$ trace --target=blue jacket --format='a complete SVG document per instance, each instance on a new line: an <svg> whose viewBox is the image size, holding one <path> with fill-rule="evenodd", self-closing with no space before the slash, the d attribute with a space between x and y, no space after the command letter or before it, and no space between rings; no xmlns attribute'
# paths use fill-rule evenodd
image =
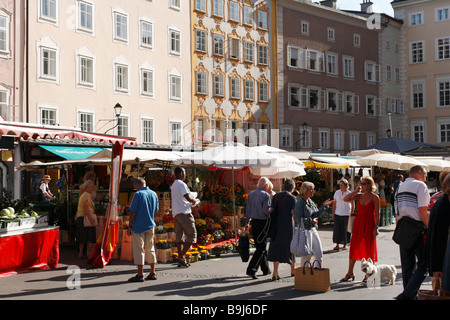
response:
<svg viewBox="0 0 450 320"><path fill-rule="evenodd" d="M322 215L325 209L322 205L319 209L312 200L307 201L303 196L296 202L294 209L294 213L295 221L296 226L300 225L300 220L302 219L305 227L308 231L312 227L318 227L318 224L311 225L311 219L318 218Z"/></svg>

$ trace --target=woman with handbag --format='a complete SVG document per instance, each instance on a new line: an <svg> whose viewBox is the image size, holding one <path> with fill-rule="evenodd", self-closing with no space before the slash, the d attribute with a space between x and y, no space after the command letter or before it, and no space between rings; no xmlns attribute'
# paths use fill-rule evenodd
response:
<svg viewBox="0 0 450 320"><path fill-rule="evenodd" d="M274 234L275 236L272 235L268 252L268 261L272 261L274 266L272 276L272 280L279 280L278 268L280 263L287 263L291 265L291 275L294 274L294 269L295 265L292 262L292 255L290 252L290 244L292 239L293 229L293 210L297 199L291 194L295 187L295 182L291 179L287 179L284 184L284 192L279 193L274 196L271 203L270 215L272 222L276 220Z"/></svg>
<svg viewBox="0 0 450 320"><path fill-rule="evenodd" d="M96 234L97 218L95 212L95 207L92 199L92 195L94 191L95 187L94 182L88 179L83 185L85 192L80 196L78 204L77 212L75 217L77 224L76 223L77 228L76 235L77 241L79 244L79 253L78 257L82 259L85 243L87 243L87 256L90 257L91 252L92 254L93 247L96 241Z"/></svg>
<svg viewBox="0 0 450 320"><path fill-rule="evenodd" d="M308 235L308 241L312 250L315 260L318 260L320 265L322 265L322 246L317 229L318 227L318 218L322 215L325 210L325 207L333 203L329 198L324 202L320 208L318 208L311 198L314 194L315 190L314 189L315 187L313 183L306 181L301 184L300 193L301 197L296 203L294 210L295 224L299 226L302 220ZM311 259L311 255L307 255L301 257L301 264L302 266Z"/></svg>
<svg viewBox="0 0 450 320"><path fill-rule="evenodd" d="M371 258L373 262L378 262L376 238L378 234L378 228L380 217L380 198L374 193L376 189L374 180L370 176L361 177L361 186L360 186L352 192L344 197L344 202L357 201L357 214L354 223L350 245L349 260L349 268L347 274L339 281L344 282L355 279L353 272L354 264L359 260ZM368 277L366 276L362 282L366 282Z"/></svg>

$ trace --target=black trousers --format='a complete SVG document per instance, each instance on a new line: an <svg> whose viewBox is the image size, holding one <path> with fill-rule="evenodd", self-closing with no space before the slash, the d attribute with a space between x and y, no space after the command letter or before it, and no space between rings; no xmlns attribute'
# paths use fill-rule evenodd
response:
<svg viewBox="0 0 450 320"><path fill-rule="evenodd" d="M251 223L252 235L256 249L249 263L247 270L247 274L255 274L260 267L263 274L269 274L270 272L269 266L267 258L267 230L263 230L266 226L267 220L253 219L252 218Z"/></svg>

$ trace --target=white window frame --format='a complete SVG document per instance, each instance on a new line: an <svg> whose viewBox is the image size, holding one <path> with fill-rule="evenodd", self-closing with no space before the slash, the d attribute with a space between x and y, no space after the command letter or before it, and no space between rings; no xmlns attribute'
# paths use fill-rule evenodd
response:
<svg viewBox="0 0 450 320"><path fill-rule="evenodd" d="M169 0L169 8L179 11L181 10L181 0Z"/></svg>
<svg viewBox="0 0 450 320"><path fill-rule="evenodd" d="M359 144L360 146L360 133L357 131L349 131L349 138L350 150L358 150L360 149Z"/></svg>
<svg viewBox="0 0 450 320"><path fill-rule="evenodd" d="M449 60L450 58L450 36L446 36L442 37L436 38L435 42L436 48L436 60L438 61ZM440 39L441 40L445 41L445 43L441 45L439 43ZM442 51L443 57L440 57L441 50L442 48Z"/></svg>
<svg viewBox="0 0 450 320"><path fill-rule="evenodd" d="M410 102L411 100L410 106L411 110L421 110L426 108L426 83L425 79L411 79L410 82ZM415 93L420 94L420 92L416 91L415 87L420 85L422 89L421 94L422 92L422 102L423 106L421 107L415 107L415 96L414 98Z"/></svg>
<svg viewBox="0 0 450 320"><path fill-rule="evenodd" d="M8 89L1 85L0 86L0 98L3 94L4 98L4 100L2 99L0 99L0 122L3 120L10 121L10 112L9 107L10 101L9 99L10 93Z"/></svg>
<svg viewBox="0 0 450 320"><path fill-rule="evenodd" d="M305 128L302 127L304 126L300 126L299 129L300 135L299 133L300 147L302 149L311 149L312 147L312 130L311 126L309 126Z"/></svg>
<svg viewBox="0 0 450 320"><path fill-rule="evenodd" d="M155 39L154 32L155 27L154 26L154 22L150 19L146 17L141 17L139 21L139 43L141 48L149 49L153 51L154 47L154 43ZM144 25L146 25L152 29L150 30L144 30ZM145 43L144 38L146 39L149 38L150 43Z"/></svg>
<svg viewBox="0 0 450 320"><path fill-rule="evenodd" d="M37 107L37 118L38 116L37 122L42 125L58 125L59 123L60 114L60 110L59 106L48 104L38 104ZM51 123L51 121L44 121L42 114L43 111L47 111L53 113L54 113L55 117L54 118L54 123Z"/></svg>
<svg viewBox="0 0 450 320"><path fill-rule="evenodd" d="M447 7L440 7L435 9L435 21L439 22L442 21L446 21L450 19L450 6L445 6ZM441 14L442 12L442 16Z"/></svg>
<svg viewBox="0 0 450 320"><path fill-rule="evenodd" d="M344 144L345 138L344 140L345 134L345 130L341 129L334 129L333 132L333 142L334 150L340 150L338 151L344 150Z"/></svg>
<svg viewBox="0 0 450 320"><path fill-rule="evenodd" d="M229 20L235 22L240 22L240 4L239 2L230 0L229 3Z"/></svg>
<svg viewBox="0 0 450 320"><path fill-rule="evenodd" d="M436 77L436 89L437 93L436 97L437 105L438 108L449 108L450 106L450 75L441 75ZM444 92L444 104L445 102L448 104L441 105L441 83L445 83Z"/></svg>
<svg viewBox="0 0 450 320"><path fill-rule="evenodd" d="M215 33L214 32L212 36L213 38L213 55L224 57L224 36L221 34Z"/></svg>
<svg viewBox="0 0 450 320"><path fill-rule="evenodd" d="M409 47L410 53L409 60L410 64L417 64L426 62L426 45L425 40L415 40L417 41L412 41L409 43ZM419 49L413 49L413 45L421 44L423 46ZM421 59L418 58L422 57L421 58ZM420 55L421 52L421 57Z"/></svg>
<svg viewBox="0 0 450 320"><path fill-rule="evenodd" d="M114 89L115 93L120 93L129 94L130 92L130 75L131 69L129 64L121 62L116 61L113 63L114 73L113 71L114 77Z"/></svg>
<svg viewBox="0 0 450 320"><path fill-rule="evenodd" d="M423 142L427 142L427 124L426 119L411 119L410 123L411 133L411 139L412 141ZM422 130L420 132L416 132L419 134L423 134L422 139L416 140L416 134L415 127L417 126L422 127Z"/></svg>
<svg viewBox="0 0 450 320"><path fill-rule="evenodd" d="M306 107L302 105L302 86L296 84L290 83L289 82L288 89L288 106L292 108L299 108ZM296 96L297 96L298 104L297 106L293 105L292 100L293 95ZM296 92L295 94L293 91L294 89Z"/></svg>
<svg viewBox="0 0 450 320"><path fill-rule="evenodd" d="M247 26L253 27L253 7L249 5L243 4L243 24Z"/></svg>
<svg viewBox="0 0 450 320"><path fill-rule="evenodd" d="M76 53L76 65L77 87L79 87L96 90L96 58L86 47L79 49ZM90 82L85 80L83 76L84 72L84 67L83 63L82 63L84 59L90 61L92 65L91 65L92 81Z"/></svg>
<svg viewBox="0 0 450 320"><path fill-rule="evenodd" d="M301 22L301 34L304 35L309 35L310 31L309 30L309 21L303 20Z"/></svg>
<svg viewBox="0 0 450 320"><path fill-rule="evenodd" d="M213 16L223 18L224 16L224 5L223 0L212 0L212 14Z"/></svg>
<svg viewBox="0 0 450 320"><path fill-rule="evenodd" d="M293 130L292 126L283 126L281 127L280 138L281 142L280 140L281 147L290 148L292 147L292 138Z"/></svg>
<svg viewBox="0 0 450 320"><path fill-rule="evenodd" d="M324 57L324 53L321 52L316 50L315 50L310 49L306 50L306 60L307 68L309 71L320 72L324 72L325 64ZM315 56L315 60L311 59L313 55ZM314 66L313 64L312 60L313 62L314 60Z"/></svg>
<svg viewBox="0 0 450 320"><path fill-rule="evenodd" d="M96 125L95 118L95 110L90 109L78 108L77 111L77 127L80 128L81 131L88 132L95 132L95 123ZM82 123L83 123L82 119L81 119L83 115L87 115L92 117L92 121L89 125L93 128L91 130L87 130L84 128L83 127Z"/></svg>
<svg viewBox="0 0 450 320"><path fill-rule="evenodd" d="M117 8L113 8L112 10L113 24L113 41L116 42L127 44L129 43L130 35L129 37L130 29L130 25L129 14L125 11L123 9ZM118 29L119 25L117 19L119 16L120 18L120 34L118 34ZM127 28L124 31L123 28ZM126 20L121 20L124 19Z"/></svg>
<svg viewBox="0 0 450 320"><path fill-rule="evenodd" d="M173 56L177 56L180 57L182 53L182 46L181 48L182 42L182 32L177 27L171 26L168 29L168 45L169 55Z"/></svg>
<svg viewBox="0 0 450 320"><path fill-rule="evenodd" d="M129 114L125 113L122 112L120 116L116 119L116 126L115 131L117 136L127 137L131 137L130 136L131 116ZM126 121L126 123L123 122Z"/></svg>
<svg viewBox="0 0 450 320"><path fill-rule="evenodd" d="M329 27L327 29L327 37L328 41L334 42L335 40L335 28Z"/></svg>
<svg viewBox="0 0 450 320"><path fill-rule="evenodd" d="M366 142L367 145L365 146L369 147L375 144L376 144L376 134L375 132L369 131L368 133L367 131L366 137L367 141Z"/></svg>
<svg viewBox="0 0 450 320"><path fill-rule="evenodd" d="M265 82L258 82L258 92L259 102L266 103L269 101L269 87L270 89L269 83Z"/></svg>
<svg viewBox="0 0 450 320"><path fill-rule="evenodd" d="M325 96L326 106L326 110L329 112L337 112L341 110L340 104L341 100L341 95L338 90L332 89L327 89L326 92ZM334 94L335 109L333 110L330 105L329 93L330 94Z"/></svg>
<svg viewBox="0 0 450 320"><path fill-rule="evenodd" d="M263 10L257 10L258 24L258 28L264 30L268 30L268 15L267 11Z"/></svg>
<svg viewBox="0 0 450 320"><path fill-rule="evenodd" d="M225 76L222 74L214 74L213 77L214 95L214 96L219 97L224 97L225 95Z"/></svg>
<svg viewBox="0 0 450 320"><path fill-rule="evenodd" d="M343 78L346 79L354 79L355 75L354 57L345 55L342 56L343 66L342 64L343 72Z"/></svg>
<svg viewBox="0 0 450 320"><path fill-rule="evenodd" d="M254 101L255 97L255 87L254 85L255 81L253 80L248 79L244 79L244 100L247 101Z"/></svg>
<svg viewBox="0 0 450 320"><path fill-rule="evenodd" d="M143 115L140 120L141 134L141 143L144 144L154 144L155 142L155 132L156 132L155 128L156 122L154 118L152 117ZM151 123L151 129L144 126L145 122L147 122ZM150 132L146 134L145 130L150 130ZM146 139L146 136L149 136L149 140Z"/></svg>
<svg viewBox="0 0 450 320"><path fill-rule="evenodd" d="M327 52L326 55L326 73L329 75L337 76L339 73L339 67L338 58L338 54L333 52Z"/></svg>
<svg viewBox="0 0 450 320"><path fill-rule="evenodd" d="M196 51L206 53L207 51L206 30L200 29L195 29L195 49Z"/></svg>
<svg viewBox="0 0 450 320"><path fill-rule="evenodd" d="M302 48L296 46L288 45L287 65L292 68L301 69L305 69L307 64L306 57L306 50ZM295 66L293 62L293 61L296 61Z"/></svg>
<svg viewBox="0 0 450 320"><path fill-rule="evenodd" d="M330 129L328 128L319 128L319 136L318 134L319 142L319 149L324 150L329 150L330 148Z"/></svg>
<svg viewBox="0 0 450 320"><path fill-rule="evenodd" d="M229 40L229 47L230 45L229 52L229 59L236 60L240 60L241 56L241 51L240 47L241 47L240 39L234 37L230 37Z"/></svg>
<svg viewBox="0 0 450 320"><path fill-rule="evenodd" d="M37 69L38 67L37 73L38 81L49 82L59 84L60 82L60 47L48 36L43 39L37 41ZM54 68L54 75L44 74L44 51L46 50L50 52L54 52L55 56L54 59L55 63Z"/></svg>
<svg viewBox="0 0 450 320"><path fill-rule="evenodd" d="M0 41L4 41L4 46L3 50L0 46L0 57L4 57L1 55L5 54L9 55L10 53L10 17L7 15L3 15L3 12L0 12L0 19L4 21L4 27L0 27L0 34L3 34L2 39L0 39Z"/></svg>
<svg viewBox="0 0 450 320"><path fill-rule="evenodd" d="M182 102L183 96L183 78L181 74L177 72L178 73L170 73L168 77L169 83L169 101L174 102Z"/></svg>
<svg viewBox="0 0 450 320"><path fill-rule="evenodd" d="M423 25L425 23L424 18L425 18L423 9L422 11L413 12L409 13L409 25L410 27Z"/></svg>
<svg viewBox="0 0 450 320"><path fill-rule="evenodd" d="M89 0L77 0L77 31L94 35L95 33L95 3ZM82 20L83 16L82 9L82 5L89 6L91 9L90 18L91 28L82 25ZM86 16L89 13L85 13ZM89 17L84 17L87 18Z"/></svg>
<svg viewBox="0 0 450 320"><path fill-rule="evenodd" d="M370 117L375 117L380 115L380 105L379 100L376 96L372 95L367 95L365 96L366 106L366 115ZM372 109L373 107L372 114L369 109L370 104L370 100L372 103Z"/></svg>
<svg viewBox="0 0 450 320"><path fill-rule="evenodd" d="M357 48L361 47L361 36L362 35L354 33L356 34L353 34L353 43L354 47L359 47Z"/></svg>
<svg viewBox="0 0 450 320"><path fill-rule="evenodd" d="M152 66L147 62L145 62L145 63L139 66L140 84L140 96L143 97L155 98L155 68ZM150 78L144 76L147 75L145 74L150 75ZM147 86L147 90L145 90L146 85ZM147 82L147 84L144 83Z"/></svg>
<svg viewBox="0 0 450 320"><path fill-rule="evenodd" d="M267 45L259 44L258 45L258 64L261 65L267 66L269 64L268 60L269 52L269 48Z"/></svg>
<svg viewBox="0 0 450 320"><path fill-rule="evenodd" d="M207 72L203 71L196 71L196 93L202 95L207 95L208 90L207 89Z"/></svg>
<svg viewBox="0 0 450 320"><path fill-rule="evenodd" d="M183 137L183 130L182 121L173 120L169 120L169 144L172 146L178 145L182 145ZM179 124L179 129L173 126L178 126ZM179 134L177 134L176 130L179 130ZM175 141L175 139L179 140L180 141Z"/></svg>
<svg viewBox="0 0 450 320"><path fill-rule="evenodd" d="M243 43L244 62L251 63L255 62L254 61L254 43L251 41L244 40Z"/></svg>
<svg viewBox="0 0 450 320"><path fill-rule="evenodd" d="M59 18L60 20L59 11L59 0L38 0L38 21L40 22L44 22L51 23L57 26L59 26ZM44 11L45 5L44 7L44 2L50 5L54 4L54 9L53 7L54 13L54 17L50 15L46 15ZM49 6L49 10L52 10Z"/></svg>
<svg viewBox="0 0 450 320"><path fill-rule="evenodd" d="M437 142L440 143L449 144L450 142L450 117L444 117L440 118L441 117L437 118ZM441 126L444 125L449 128L442 130ZM444 137L442 134L444 131Z"/></svg>
<svg viewBox="0 0 450 320"><path fill-rule="evenodd" d="M348 115L352 115L359 114L359 96L352 92L343 92L342 107L344 114ZM349 102L351 102L351 105L352 110L349 112L347 108L347 97L351 97L351 101L349 99Z"/></svg>
<svg viewBox="0 0 450 320"><path fill-rule="evenodd" d="M199 11L205 13L206 13L207 7L206 0L195 0L195 4L194 10Z"/></svg>
<svg viewBox="0 0 450 320"><path fill-rule="evenodd" d="M365 81L370 82L380 82L380 76L381 74L380 69L380 65L378 64L374 61L365 61L365 69L364 67L365 75Z"/></svg>
<svg viewBox="0 0 450 320"><path fill-rule="evenodd" d="M230 77L230 98L233 99L240 99L241 97L240 92L241 92L240 88L241 83L241 79L237 77Z"/></svg>

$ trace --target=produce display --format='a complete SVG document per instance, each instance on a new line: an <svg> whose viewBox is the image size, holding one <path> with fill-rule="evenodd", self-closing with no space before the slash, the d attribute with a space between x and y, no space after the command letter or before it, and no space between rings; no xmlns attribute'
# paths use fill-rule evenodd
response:
<svg viewBox="0 0 450 320"><path fill-rule="evenodd" d="M47 213L40 214L33 210L28 211L24 209L17 213L13 207L3 208L0 212L0 230L3 232L11 230L17 230L24 229L47 224Z"/></svg>

